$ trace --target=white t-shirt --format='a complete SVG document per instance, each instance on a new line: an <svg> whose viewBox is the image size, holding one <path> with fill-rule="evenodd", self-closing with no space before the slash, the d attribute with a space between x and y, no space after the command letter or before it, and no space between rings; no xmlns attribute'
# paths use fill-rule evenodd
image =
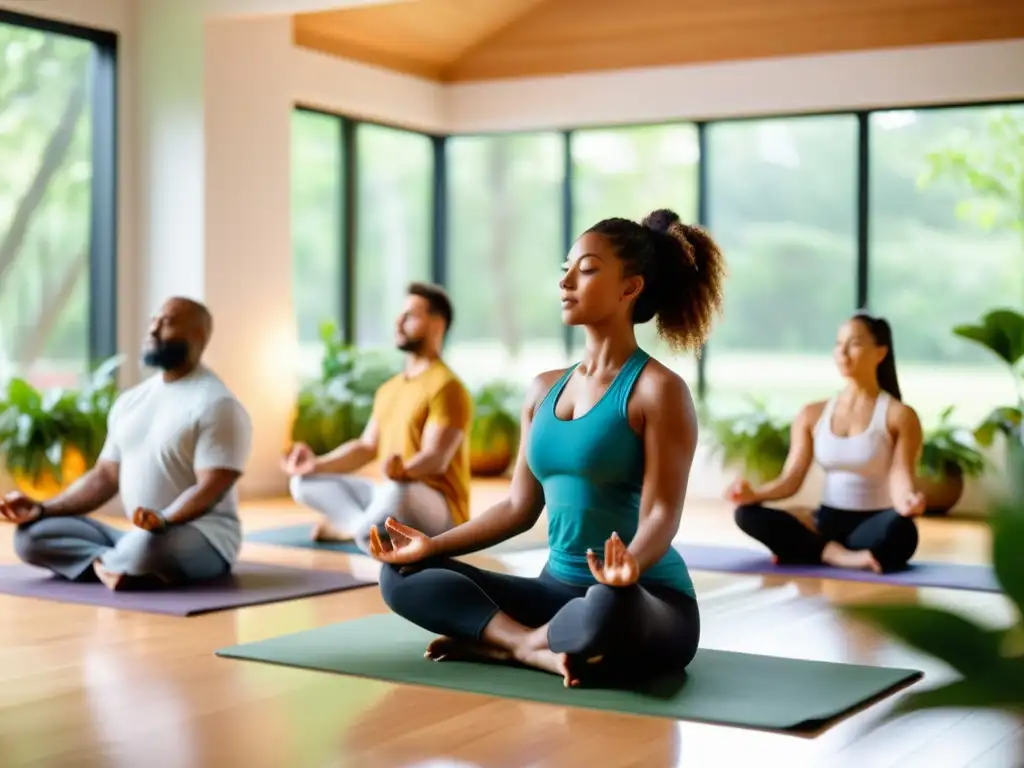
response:
<svg viewBox="0 0 1024 768"><path fill-rule="evenodd" d="M112 406L108 419L108 435L100 459L119 464L119 491L126 514L130 519L136 508L143 507L162 512L197 482L197 472L214 469L244 470L251 451L252 427L248 412L220 379L205 366L198 366L191 374L167 384L159 373L121 394ZM228 564L233 564L240 550L242 538L236 487L233 487L210 511L188 523L200 531Z"/></svg>

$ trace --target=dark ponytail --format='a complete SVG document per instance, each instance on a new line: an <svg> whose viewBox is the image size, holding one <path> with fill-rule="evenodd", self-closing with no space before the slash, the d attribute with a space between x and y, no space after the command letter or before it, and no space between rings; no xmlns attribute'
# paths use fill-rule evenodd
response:
<svg viewBox="0 0 1024 768"><path fill-rule="evenodd" d="M887 354L878 365L876 373L879 387L901 402L902 398L897 376L893 336L890 324L883 318L873 316L865 312L859 312L854 315L853 319L860 321L868 331L877 345L887 347Z"/></svg>
<svg viewBox="0 0 1024 768"><path fill-rule="evenodd" d="M644 278L644 287L633 306L633 322L640 325L656 317L659 334L673 349L699 351L709 335L715 315L721 311L726 265L717 243L703 228L682 223L678 215L669 209L660 209L651 213L640 223L621 218L605 219L587 230L606 237L624 263L627 276L639 275Z"/></svg>

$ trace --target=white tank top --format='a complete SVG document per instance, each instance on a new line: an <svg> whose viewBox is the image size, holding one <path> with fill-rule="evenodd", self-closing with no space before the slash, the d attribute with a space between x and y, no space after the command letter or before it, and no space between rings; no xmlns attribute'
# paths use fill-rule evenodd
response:
<svg viewBox="0 0 1024 768"><path fill-rule="evenodd" d="M870 423L863 433L840 438L833 433L831 425L836 403L836 397L828 402L814 430L814 458L826 472L821 504L832 508L856 511L871 511L889 508L891 504L888 482L893 453L893 442L886 426L886 416L891 396L883 391L878 395Z"/></svg>

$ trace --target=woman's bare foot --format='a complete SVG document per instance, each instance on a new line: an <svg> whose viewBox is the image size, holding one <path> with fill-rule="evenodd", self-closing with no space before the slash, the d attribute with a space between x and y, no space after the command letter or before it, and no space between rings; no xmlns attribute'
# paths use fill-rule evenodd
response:
<svg viewBox="0 0 1024 768"><path fill-rule="evenodd" d="M548 648L547 633L547 626L535 630L525 639L520 647L513 654L514 659L524 665L561 676L563 680L563 685L568 688L581 686L581 676L577 667L578 662L565 653L557 653ZM586 665L597 665L603 661L603 655L595 655L586 660Z"/></svg>
<svg viewBox="0 0 1024 768"><path fill-rule="evenodd" d="M881 574L883 569L869 550L862 550L852 551L835 542L829 542L824 549L822 556L822 561L835 567L868 570Z"/></svg>
<svg viewBox="0 0 1024 768"><path fill-rule="evenodd" d="M516 655L516 659L524 665L555 674L562 677L564 687L578 687L581 683L579 676L573 668L568 655L563 653L556 653L547 648L530 649Z"/></svg>
<svg viewBox="0 0 1024 768"><path fill-rule="evenodd" d="M321 542L334 542L338 543L345 542L350 542L354 540L352 536L345 533L332 526L328 520L321 520L314 525L311 534L311 540Z"/></svg>
<svg viewBox="0 0 1024 768"><path fill-rule="evenodd" d="M101 582L109 589L113 591L119 590L123 585L126 578L126 574L120 574L109 571L103 566L98 559L93 564L93 570Z"/></svg>
<svg viewBox="0 0 1024 768"><path fill-rule="evenodd" d="M438 637L429 643L424 657L436 661L475 660L504 661L510 661L514 658L511 652L485 642L445 637Z"/></svg>

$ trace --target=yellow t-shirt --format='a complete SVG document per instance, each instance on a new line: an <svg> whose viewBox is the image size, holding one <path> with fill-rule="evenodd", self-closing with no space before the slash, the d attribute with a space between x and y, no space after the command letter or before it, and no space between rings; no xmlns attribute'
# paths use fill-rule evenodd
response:
<svg viewBox="0 0 1024 768"><path fill-rule="evenodd" d="M406 463L421 449L425 428L428 423L461 429L466 435L443 474L421 479L425 484L441 493L447 499L453 522L457 525L469 520L470 470L470 433L472 421L473 403L469 392L453 372L442 361L436 360L424 371L409 379L403 372L388 380L377 391L372 412L379 432L379 457L383 462L390 455L399 454Z"/></svg>

